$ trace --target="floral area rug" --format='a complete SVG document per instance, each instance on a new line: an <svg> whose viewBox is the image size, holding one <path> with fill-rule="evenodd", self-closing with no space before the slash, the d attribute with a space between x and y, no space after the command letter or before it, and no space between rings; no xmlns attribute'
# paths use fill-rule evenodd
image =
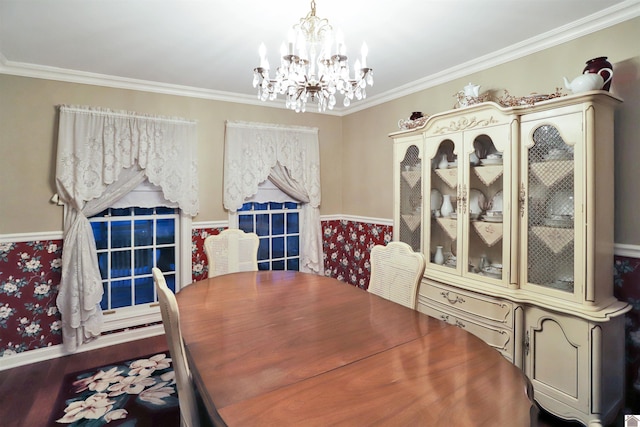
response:
<svg viewBox="0 0 640 427"><path fill-rule="evenodd" d="M169 352L151 355L138 359L125 361L65 376L61 389L49 421L48 426L100 427L105 425L127 427L179 427L179 409L172 360L168 357Z"/></svg>

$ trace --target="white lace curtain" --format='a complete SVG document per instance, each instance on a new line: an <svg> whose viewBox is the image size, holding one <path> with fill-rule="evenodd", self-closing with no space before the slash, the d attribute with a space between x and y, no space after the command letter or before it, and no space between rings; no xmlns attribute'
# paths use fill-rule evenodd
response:
<svg viewBox="0 0 640 427"><path fill-rule="evenodd" d="M162 117L90 107L60 106L56 177L56 187L59 200L65 205L61 284L57 300L62 319L63 342L66 350L76 351L77 347L101 335L102 315L100 306L103 290L92 229L87 218L102 211L146 180L161 188L165 199L176 203L185 213L195 216L199 208L197 170L197 127L195 122L177 118Z"/></svg>
<svg viewBox="0 0 640 427"><path fill-rule="evenodd" d="M321 198L318 132L317 128L298 127L268 124L226 121L225 138L224 181L224 206L227 210L235 212L242 206L246 199L256 194L260 183L268 179L288 195L301 202L300 229L300 271L324 274L322 247L322 235L319 210Z"/></svg>

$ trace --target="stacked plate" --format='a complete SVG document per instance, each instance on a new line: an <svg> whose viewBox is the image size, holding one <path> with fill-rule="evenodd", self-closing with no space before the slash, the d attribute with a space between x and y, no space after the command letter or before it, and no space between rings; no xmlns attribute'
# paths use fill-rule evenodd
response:
<svg viewBox="0 0 640 427"><path fill-rule="evenodd" d="M503 222L503 215L502 211L490 210L485 213L481 219L486 222L490 222L499 223Z"/></svg>
<svg viewBox="0 0 640 427"><path fill-rule="evenodd" d="M500 264L492 264L482 269L482 274L486 276L498 279L502 279L502 265Z"/></svg>

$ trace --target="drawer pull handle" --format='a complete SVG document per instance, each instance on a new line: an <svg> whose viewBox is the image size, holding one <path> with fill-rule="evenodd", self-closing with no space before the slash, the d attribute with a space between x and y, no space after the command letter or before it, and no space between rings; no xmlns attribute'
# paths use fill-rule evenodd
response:
<svg viewBox="0 0 640 427"><path fill-rule="evenodd" d="M455 324L458 327L464 329L466 328L466 325L458 320L459 319L456 319Z"/></svg>
<svg viewBox="0 0 640 427"><path fill-rule="evenodd" d="M448 291L446 292L441 292L441 296L447 300L450 304L454 305L457 303L464 303L465 301L464 299L456 295L455 299L453 299L449 296L449 292Z"/></svg>
<svg viewBox="0 0 640 427"><path fill-rule="evenodd" d="M440 317L441 317L441 320L447 323L448 323L449 319L449 316L447 315L442 314Z"/></svg>

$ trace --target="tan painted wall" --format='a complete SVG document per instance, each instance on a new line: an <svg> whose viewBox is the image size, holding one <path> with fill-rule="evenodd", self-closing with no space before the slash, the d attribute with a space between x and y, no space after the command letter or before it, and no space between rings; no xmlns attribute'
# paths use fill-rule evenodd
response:
<svg viewBox="0 0 640 427"><path fill-rule="evenodd" d="M616 243L640 244L640 227L636 226L640 203L640 107L640 17L618 25L537 53L371 108L343 117L343 175L345 182L342 198L342 213L348 215L388 218L393 216L392 141L387 135L398 130L397 123L399 119L408 117L412 111L422 111L426 116L452 109L455 103L454 94L470 81L481 86L481 92L492 90L500 97L505 89L513 96L523 96L533 93L548 94L563 86L563 75L571 80L581 72L587 59L606 55L614 65L615 76L611 91L625 100L616 115Z"/></svg>
<svg viewBox="0 0 640 427"><path fill-rule="evenodd" d="M62 208L51 204L49 200L55 191L55 175L57 104L87 105L152 114L181 117L198 120L200 198L201 208L195 221L227 220L227 214L222 205L222 175L225 119L319 127L322 187L322 214L341 214L342 192L341 117L307 113L299 114L286 110L184 97L11 76L0 74L0 188L0 234L52 231L62 231Z"/></svg>
<svg viewBox="0 0 640 427"><path fill-rule="evenodd" d="M239 120L319 127L320 131L322 190L321 214L339 214L388 219L392 218L392 147L388 134L397 130L397 121L415 111L433 114L452 108L455 102L453 95L470 81L482 85L482 90L496 90L500 96L505 88L513 95L522 96L532 92L549 93L562 86L562 76L573 77L580 73L587 59L605 55L614 63L616 75L611 91L625 100L616 117L616 243L640 244L640 228L635 225L640 206L637 188L640 176L636 163L640 157L640 44L640 17L627 22L496 67L340 118L309 113L297 114L286 110L135 91L0 75L0 213L0 234L62 230L62 210L48 202L54 190L56 123L56 104L89 105L163 115L180 116L198 121L200 164L201 211L194 221L226 220L227 216L222 207L222 163L225 120Z"/></svg>

